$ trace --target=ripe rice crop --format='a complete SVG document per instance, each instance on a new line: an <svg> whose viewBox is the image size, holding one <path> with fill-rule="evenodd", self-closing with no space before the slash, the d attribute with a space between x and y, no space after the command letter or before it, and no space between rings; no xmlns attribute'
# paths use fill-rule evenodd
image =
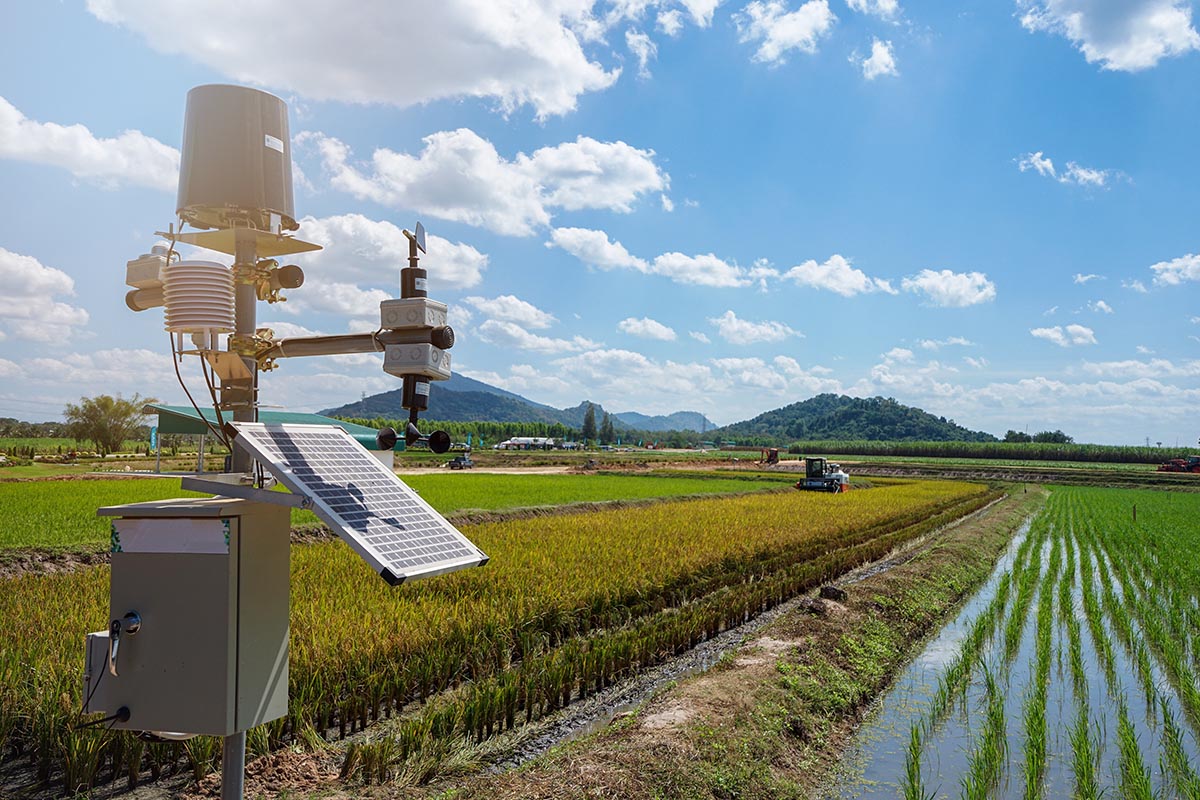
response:
<svg viewBox="0 0 1200 800"><path fill-rule="evenodd" d="M740 496L471 526L465 532L492 558L488 566L391 589L341 542L326 542L292 548L291 704L288 717L252 734L258 750L352 732L417 700L428 700L419 713L406 718L387 754L360 751L348 771L365 762L376 779L395 759L426 758L467 736L476 740L542 715L745 620L803 590L881 556L900 543L988 503L997 494L977 484L915 482L842 495L803 493ZM25 622L0 650L0 729L22 744L43 781L60 775L70 791L93 781L97 773L134 775L143 759L168 757L135 751L127 735L106 734L97 758L67 763L86 743L68 729L80 702L78 680L85 632L107 623L107 568L66 575L26 576L9 581L0 599L0 615L17 615ZM199 742L187 751L195 769L207 768L207 751Z"/></svg>

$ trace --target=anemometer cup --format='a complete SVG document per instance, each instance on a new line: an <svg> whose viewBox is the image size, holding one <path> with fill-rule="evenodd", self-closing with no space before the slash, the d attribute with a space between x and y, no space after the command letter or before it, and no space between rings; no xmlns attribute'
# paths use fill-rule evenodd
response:
<svg viewBox="0 0 1200 800"><path fill-rule="evenodd" d="M394 429L390 427L384 427L377 432L376 437L377 448L382 451L386 451L393 450L398 439L398 435Z"/></svg>
<svg viewBox="0 0 1200 800"><path fill-rule="evenodd" d="M437 454L442 454L450 450L451 440L449 434L442 430L435 431L427 436L422 435L414 423L409 422L406 428L405 439L407 445L411 446L419 442L425 442L431 451ZM384 432L391 429L383 429L377 436L377 441Z"/></svg>

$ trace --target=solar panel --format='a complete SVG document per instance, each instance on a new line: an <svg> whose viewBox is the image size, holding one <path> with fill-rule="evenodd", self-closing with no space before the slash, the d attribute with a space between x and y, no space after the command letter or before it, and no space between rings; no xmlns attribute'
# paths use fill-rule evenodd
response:
<svg viewBox="0 0 1200 800"><path fill-rule="evenodd" d="M414 578L426 577L486 563L489 558L417 494L342 429L332 425L237 423L235 442L249 452L293 492L311 497L314 511L392 586Z"/></svg>

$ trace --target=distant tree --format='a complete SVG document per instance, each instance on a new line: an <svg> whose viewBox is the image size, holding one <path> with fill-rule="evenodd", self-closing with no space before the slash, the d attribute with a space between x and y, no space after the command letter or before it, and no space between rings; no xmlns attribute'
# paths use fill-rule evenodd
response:
<svg viewBox="0 0 1200 800"><path fill-rule="evenodd" d="M610 416L606 411L603 416L599 432L599 438L602 444L610 444L614 442L616 438L614 425Z"/></svg>
<svg viewBox="0 0 1200 800"><path fill-rule="evenodd" d="M588 403L585 413L581 433L582 439L586 442L596 439L597 435L595 408L591 403Z"/></svg>
<svg viewBox="0 0 1200 800"><path fill-rule="evenodd" d="M1043 431L1036 434L1032 437L1032 441L1042 443L1050 443L1069 444L1074 442L1073 437L1070 437L1060 430L1053 431Z"/></svg>
<svg viewBox="0 0 1200 800"><path fill-rule="evenodd" d="M79 404L66 404L64 414L67 423L65 432L77 441L92 441L101 456L120 450L123 443L137 432L145 415L144 406L155 401L151 399L144 399L135 394L131 399L101 395L91 398L82 398Z"/></svg>
<svg viewBox="0 0 1200 800"><path fill-rule="evenodd" d="M1033 441L1033 438L1028 434L1010 429L1006 433L1004 439L1005 442L1016 443L1028 443Z"/></svg>

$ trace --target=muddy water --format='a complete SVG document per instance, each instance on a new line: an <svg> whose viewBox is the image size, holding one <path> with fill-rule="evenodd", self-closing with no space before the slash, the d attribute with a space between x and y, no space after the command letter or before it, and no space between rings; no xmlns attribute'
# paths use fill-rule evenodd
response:
<svg viewBox="0 0 1200 800"><path fill-rule="evenodd" d="M927 716L941 673L957 656L973 622L994 599L1001 577L1011 570L1019 548L1029 533L1031 521L1027 520L1016 533L991 574L979 591L966 602L956 617L937 634L894 683L892 689L876 704L843 757L832 783L821 796L825 798L894 798L900 795L900 779L903 774L911 725ZM940 748L926 748L926 773L965 774L970 742L970 717L956 714ZM928 786L937 787L937 781L930 780ZM983 687L972 687L972 694Z"/></svg>
<svg viewBox="0 0 1200 800"><path fill-rule="evenodd" d="M941 672L957 655L972 623L994 599L1001 576L1012 569L1016 551L1030 530L1026 522L982 588L897 679L868 715L829 784L818 796L826 800L853 798L900 798L911 726L927 720ZM986 693L982 666L995 675L1004 696L1007 754L1005 769L991 797L1015 798L1024 796L1024 708L1026 696L1032 691L1039 589L1030 601L1015 658L1004 660L1002 626L984 648L967 689L950 714L925 734L921 763L924 788L938 798L960 798L984 720ZM1080 587L1081 570L1087 569L1096 583L1099 571L1091 553L1079 560L1072 581L1072 608L1066 610L1080 621L1092 736L1098 752L1098 780L1111 796L1119 794L1118 699L1124 696L1145 764L1149 767L1156 798L1177 796L1158 763L1163 734L1157 708L1145 703L1135 663L1106 618L1101 623L1113 646L1116 682L1109 687L1088 627ZM1071 797L1074 787L1070 731L1079 710L1070 676L1067 631L1055 607L1051 640L1051 663L1046 704L1047 760L1042 796L1049 798ZM1175 712L1181 728L1184 748L1193 766L1198 763L1198 742L1160 665L1151 658L1153 682ZM1053 532L1041 553L1042 575L1048 568L1051 547L1062 548L1065 531ZM1007 618L1016 599L1015 586L1001 619ZM1114 586L1118 598L1126 587ZM1135 620L1134 633L1141 634Z"/></svg>

